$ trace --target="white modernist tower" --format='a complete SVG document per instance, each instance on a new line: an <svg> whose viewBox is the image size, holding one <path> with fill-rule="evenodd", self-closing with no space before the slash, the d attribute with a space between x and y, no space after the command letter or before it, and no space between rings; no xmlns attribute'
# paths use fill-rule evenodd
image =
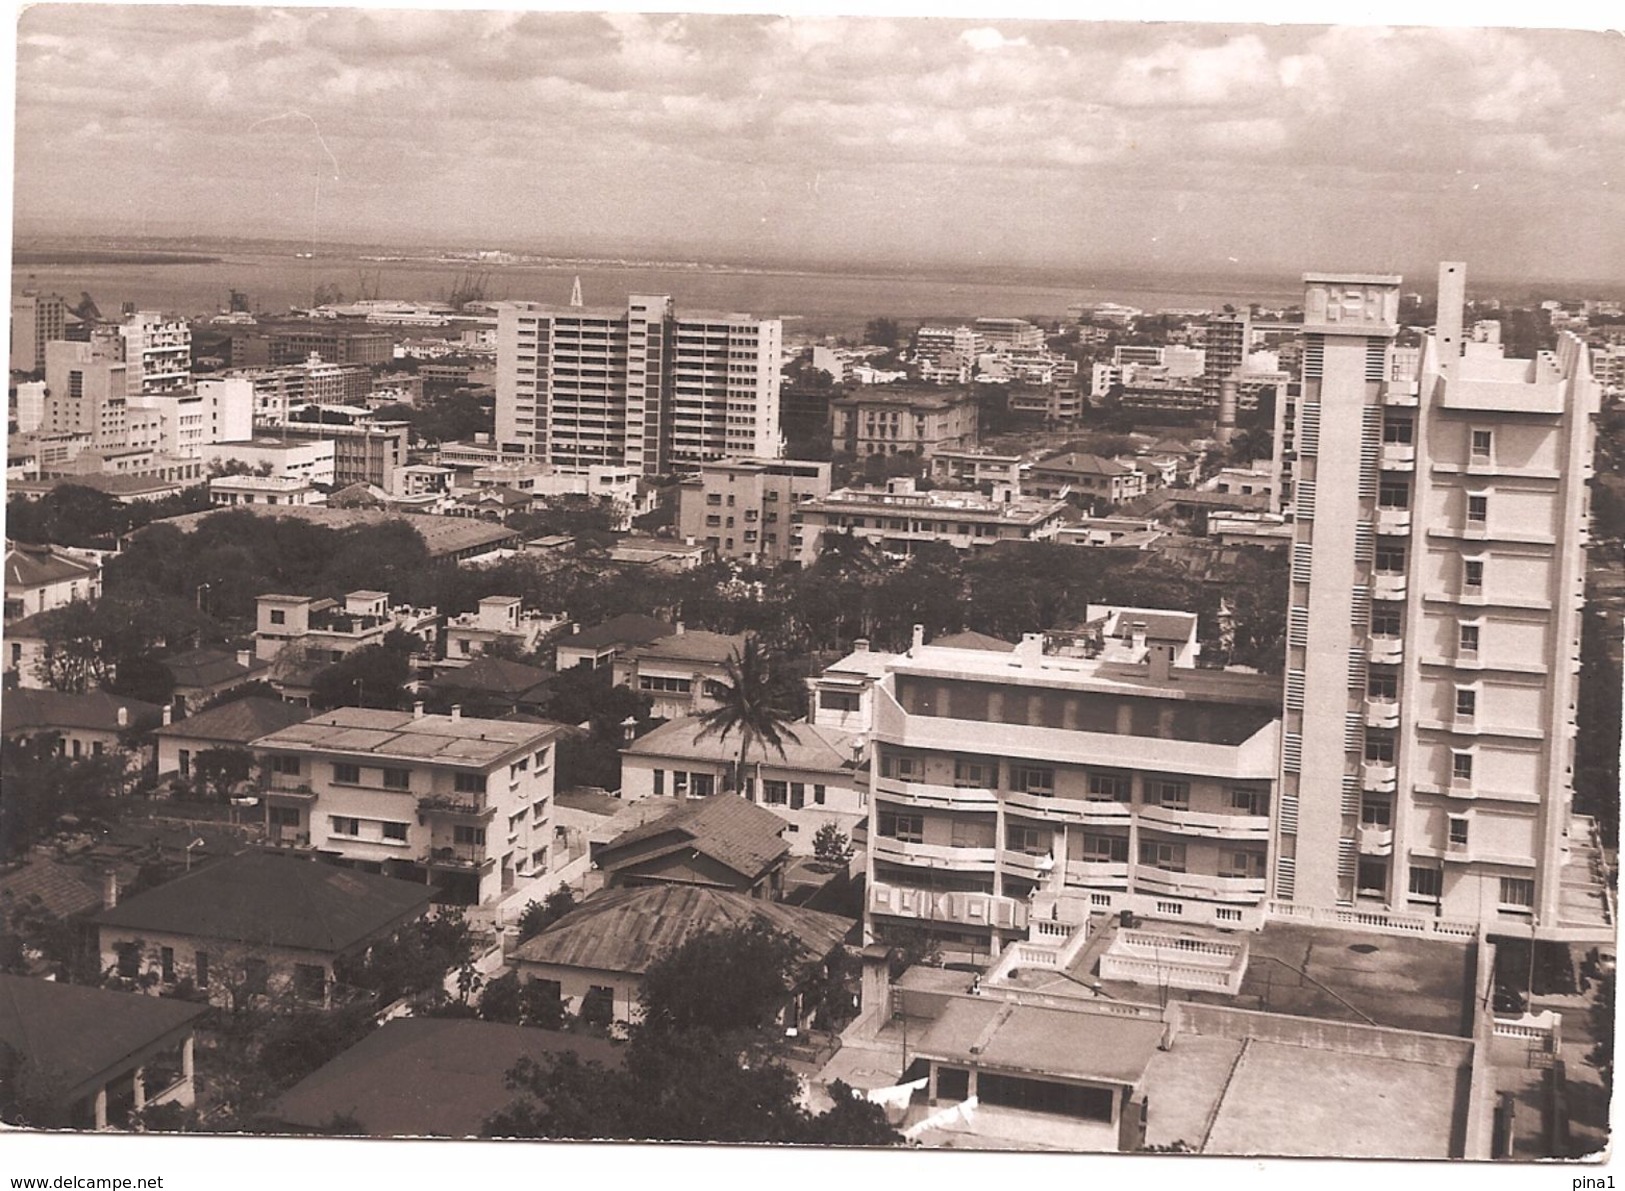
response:
<svg viewBox="0 0 1625 1191"><path fill-rule="evenodd" d="M1563 867L1568 854L1577 680L1594 420L1600 404L1583 343L1571 335L1533 361L1504 359L1499 344L1463 342L1465 266L1447 261L1440 269L1438 323L1417 352L1397 349L1399 276L1307 274L1301 395L1284 413L1277 445L1279 474L1291 476L1284 506L1294 522L1279 810L1275 824L1272 897L1277 904L1429 913L1503 933L1579 939L1588 928L1563 899Z"/></svg>

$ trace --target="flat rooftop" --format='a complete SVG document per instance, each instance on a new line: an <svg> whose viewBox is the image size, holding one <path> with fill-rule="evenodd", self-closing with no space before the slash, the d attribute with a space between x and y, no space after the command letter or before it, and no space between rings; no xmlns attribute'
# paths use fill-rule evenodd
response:
<svg viewBox="0 0 1625 1191"><path fill-rule="evenodd" d="M342 707L257 740L254 747L330 753L483 768L516 751L527 750L550 740L562 730L559 725L436 715L416 716L411 712Z"/></svg>
<svg viewBox="0 0 1625 1191"><path fill-rule="evenodd" d="M1160 1022L1017 1004L1000 999L957 998L946 1003L940 1015L924 1027L913 1049L916 1055L1001 1072L1029 1073L1039 1077L1092 1080L1127 1085L1139 1083L1162 1037L1163 1027Z"/></svg>
<svg viewBox="0 0 1625 1191"><path fill-rule="evenodd" d="M1174 669L1168 681L1153 680L1146 666L1049 654L1036 661L1022 663L1019 654L944 647L927 644L895 658L890 665L896 674L983 680L1015 685L1032 685L1136 693L1165 698L1205 699L1278 706L1282 697L1280 678L1255 674L1184 667Z"/></svg>

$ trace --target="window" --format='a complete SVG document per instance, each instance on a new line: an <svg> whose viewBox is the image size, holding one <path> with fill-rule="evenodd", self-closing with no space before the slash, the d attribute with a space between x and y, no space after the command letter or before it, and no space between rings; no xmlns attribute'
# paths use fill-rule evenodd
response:
<svg viewBox="0 0 1625 1191"><path fill-rule="evenodd" d="M1366 737L1364 755L1366 761L1377 764L1390 765L1394 764L1395 748L1394 739L1392 734L1371 732Z"/></svg>
<svg viewBox="0 0 1625 1191"><path fill-rule="evenodd" d="M1362 825L1383 828L1391 827L1392 821L1392 803L1385 799L1367 798L1362 800L1361 806L1360 821Z"/></svg>
<svg viewBox="0 0 1625 1191"><path fill-rule="evenodd" d="M784 781L764 780L762 784L763 802L769 805L785 805L788 801L788 783Z"/></svg>
<svg viewBox="0 0 1625 1191"><path fill-rule="evenodd" d="M459 793L482 794L486 793L487 783L485 775L458 772L455 776L454 783L455 791Z"/></svg>
<svg viewBox="0 0 1625 1191"><path fill-rule="evenodd" d="M826 786L822 784L815 784L813 787L814 801L815 805L825 805L826 801Z"/></svg>
<svg viewBox="0 0 1625 1191"><path fill-rule="evenodd" d="M548 800L544 798L539 800L532 805L532 815L533 819L538 821L544 819L547 813Z"/></svg>
<svg viewBox="0 0 1625 1191"><path fill-rule="evenodd" d="M974 762L956 759L954 780L956 788L979 789L990 789L996 783L996 773L995 766L982 762Z"/></svg>
<svg viewBox="0 0 1625 1191"><path fill-rule="evenodd" d="M1504 877L1500 879L1499 901L1502 909L1525 910L1532 910L1534 897L1534 883L1532 879Z"/></svg>
<svg viewBox="0 0 1625 1191"><path fill-rule="evenodd" d="M1128 840L1126 836L1086 833L1082 836L1082 858L1093 863L1113 863L1126 864L1128 860Z"/></svg>
<svg viewBox="0 0 1625 1191"><path fill-rule="evenodd" d="M819 697L819 707L824 710L840 712L857 712L860 707L860 696L854 692L834 691L821 691Z"/></svg>
<svg viewBox="0 0 1625 1191"><path fill-rule="evenodd" d="M1053 768L1022 765L1014 765L1011 769L1011 786L1014 791L1044 796L1054 795L1054 772Z"/></svg>
<svg viewBox="0 0 1625 1191"><path fill-rule="evenodd" d="M1374 637L1395 638L1401 635L1402 622L1400 613L1396 610L1381 608L1374 608L1371 615L1371 632Z"/></svg>
<svg viewBox="0 0 1625 1191"><path fill-rule="evenodd" d="M286 612L283 610L269 610L269 623L273 625L286 625Z"/></svg>
<svg viewBox="0 0 1625 1191"><path fill-rule="evenodd" d="M544 769L548 762L549 749L543 748L534 754L534 762L538 770Z"/></svg>
<svg viewBox="0 0 1625 1191"><path fill-rule="evenodd" d="M174 984L176 979L174 963L175 955L173 948L165 946L160 949L161 980L166 984Z"/></svg>
<svg viewBox="0 0 1625 1191"><path fill-rule="evenodd" d="M330 833L339 836L358 837L360 833L359 827L360 819L353 817L330 816Z"/></svg>
<svg viewBox="0 0 1625 1191"><path fill-rule="evenodd" d="M790 806L791 810L803 809L805 805L805 784L800 782L791 782L790 787Z"/></svg>
<svg viewBox="0 0 1625 1191"><path fill-rule="evenodd" d="M878 816L878 830L881 835L904 842L923 843L923 816L916 814L906 814L882 810Z"/></svg>
<svg viewBox="0 0 1625 1191"><path fill-rule="evenodd" d="M403 842L407 841L408 823L386 821L381 824L383 839L392 841Z"/></svg>
<svg viewBox="0 0 1625 1191"><path fill-rule="evenodd" d="M695 797L709 797L715 793L716 785L716 776L710 773L690 773L690 794Z"/></svg>
<svg viewBox="0 0 1625 1191"><path fill-rule="evenodd" d="M1247 787L1232 787L1229 792L1229 804L1231 809L1247 815L1259 816L1268 814L1268 795L1266 790Z"/></svg>
<svg viewBox="0 0 1625 1191"><path fill-rule="evenodd" d="M1458 648L1461 653L1478 653L1480 640L1480 626L1475 623L1463 623L1459 625Z"/></svg>
<svg viewBox="0 0 1625 1191"><path fill-rule="evenodd" d="M1367 695L1369 699L1380 701L1394 701L1397 697L1397 676L1393 674L1372 672L1368 676L1368 684Z"/></svg>
<svg viewBox="0 0 1625 1191"><path fill-rule="evenodd" d="M894 753L888 750L881 754L881 776L886 777L895 777L900 780L916 781L924 777L923 761L916 757Z"/></svg>
<svg viewBox="0 0 1625 1191"><path fill-rule="evenodd" d="M1257 880L1265 877L1265 857L1262 852L1249 850L1223 850L1220 854L1218 875L1222 877Z"/></svg>
<svg viewBox="0 0 1625 1191"><path fill-rule="evenodd" d="M1493 434L1491 430L1485 429L1473 429L1470 435L1470 456L1472 461L1477 462L1487 461L1491 458L1493 449Z"/></svg>
<svg viewBox="0 0 1625 1191"><path fill-rule="evenodd" d="M1436 900L1442 896L1442 870L1419 866L1411 866L1409 870L1409 893L1413 898Z"/></svg>
<svg viewBox="0 0 1625 1191"><path fill-rule="evenodd" d="M354 764L340 763L333 766L333 780L335 784L356 785L360 783L360 767Z"/></svg>
<svg viewBox="0 0 1625 1191"><path fill-rule="evenodd" d="M1484 564L1482 560L1469 559L1464 561L1463 577L1464 585L1470 589L1481 589L1483 585L1484 573Z"/></svg>
<svg viewBox="0 0 1625 1191"><path fill-rule="evenodd" d="M516 778L519 773L528 771L529 767L529 758L527 757L515 762L510 765L510 779Z"/></svg>
<svg viewBox="0 0 1625 1191"><path fill-rule="evenodd" d="M1147 803L1175 810L1189 810L1189 784L1185 782L1160 779L1153 779L1147 782L1146 795Z"/></svg>
<svg viewBox="0 0 1625 1191"><path fill-rule="evenodd" d="M1404 572L1406 555L1403 546L1378 546L1375 551L1375 568L1377 572L1387 574L1398 574Z"/></svg>
<svg viewBox="0 0 1625 1191"><path fill-rule="evenodd" d="M320 964L294 964L294 992L297 999L313 1002L321 1002L325 1000L326 992L326 971Z"/></svg>
<svg viewBox="0 0 1625 1191"><path fill-rule="evenodd" d="M269 971L267 962L262 959L251 958L243 960L242 977L243 992L250 995L263 995L267 992Z"/></svg>
<svg viewBox="0 0 1625 1191"><path fill-rule="evenodd" d="M1457 718L1469 719L1476 716L1476 690L1469 687L1457 687L1455 694L1455 714Z"/></svg>
<svg viewBox="0 0 1625 1191"><path fill-rule="evenodd" d="M1448 830L1448 842L1452 850L1465 849L1469 842L1469 819L1465 816L1450 816Z"/></svg>
<svg viewBox="0 0 1625 1191"><path fill-rule="evenodd" d="M1409 506L1409 486L1402 483L1384 483L1379 486L1378 504L1381 509L1406 510Z"/></svg>
<svg viewBox="0 0 1625 1191"><path fill-rule="evenodd" d="M1139 864L1166 871L1185 872L1185 844L1146 839L1141 839L1139 846Z"/></svg>
<svg viewBox="0 0 1625 1191"><path fill-rule="evenodd" d="M1473 776L1473 766L1474 758L1472 753L1463 751L1452 751L1452 776L1453 780L1464 782L1470 782Z"/></svg>
<svg viewBox="0 0 1625 1191"><path fill-rule="evenodd" d="M1008 824L1006 830L1006 849L1030 855L1049 855L1053 834L1036 828L1015 824Z"/></svg>
<svg viewBox="0 0 1625 1191"><path fill-rule="evenodd" d="M194 982L198 988L205 989L209 987L209 954L205 951L196 951L194 957Z"/></svg>
<svg viewBox="0 0 1625 1191"><path fill-rule="evenodd" d="M1467 501L1467 519L1470 524L1484 525L1487 521L1487 512L1488 496L1469 494Z"/></svg>
<svg viewBox="0 0 1625 1191"><path fill-rule="evenodd" d="M1088 800L1093 801L1111 801L1126 803L1131 800L1131 780L1128 774L1094 771L1088 773Z"/></svg>
<svg viewBox="0 0 1625 1191"><path fill-rule="evenodd" d="M392 768L383 768L382 773L382 784L386 789L407 790L410 786L410 771L406 769Z"/></svg>
<svg viewBox="0 0 1625 1191"><path fill-rule="evenodd" d="M296 807L273 806L267 808L267 820L269 825L277 827L298 828L301 824L301 811Z"/></svg>
<svg viewBox="0 0 1625 1191"><path fill-rule="evenodd" d="M470 845L483 846L486 842L486 834L484 828L465 825L455 825L453 832L454 843L461 845Z"/></svg>
<svg viewBox="0 0 1625 1191"><path fill-rule="evenodd" d="M1400 444L1409 444L1413 442L1413 435L1414 423L1408 419L1392 419L1384 421L1383 432L1383 441L1387 443Z"/></svg>
<svg viewBox="0 0 1625 1191"><path fill-rule="evenodd" d="M1357 866L1357 887L1360 893L1382 896L1386 889L1388 870L1388 861L1382 858L1362 857Z"/></svg>
<svg viewBox="0 0 1625 1191"><path fill-rule="evenodd" d="M665 792L665 771L660 769L655 769L653 772L653 793L657 796L664 796Z"/></svg>
<svg viewBox="0 0 1625 1191"><path fill-rule="evenodd" d="M186 749L179 750L178 759L179 773L184 777L190 775L191 769L191 751Z"/></svg>
<svg viewBox="0 0 1625 1191"><path fill-rule="evenodd" d="M298 756L279 756L273 756L271 767L273 773L277 774L295 776L299 775L301 771L301 762Z"/></svg>

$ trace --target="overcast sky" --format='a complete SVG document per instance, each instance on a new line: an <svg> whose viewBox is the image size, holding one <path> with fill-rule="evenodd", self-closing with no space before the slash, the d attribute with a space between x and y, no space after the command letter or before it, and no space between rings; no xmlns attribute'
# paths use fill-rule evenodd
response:
<svg viewBox="0 0 1625 1191"><path fill-rule="evenodd" d="M102 222L116 231L205 232L352 240L694 253L1063 265L1134 263L1269 270L1318 267L1408 268L1443 257L1469 259L1479 275L1602 278L1625 276L1625 38L1596 32L1106 24L1051 22L70 6L32 7L18 25L16 218L21 233Z"/></svg>

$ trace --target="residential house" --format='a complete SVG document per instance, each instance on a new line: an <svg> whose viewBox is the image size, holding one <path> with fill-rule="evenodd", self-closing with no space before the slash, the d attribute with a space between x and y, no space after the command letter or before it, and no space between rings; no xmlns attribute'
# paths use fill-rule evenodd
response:
<svg viewBox="0 0 1625 1191"><path fill-rule="evenodd" d="M140 770L152 761L152 746L138 742L138 736L160 725L164 709L152 704L99 691L76 694L45 689L19 689L8 692L0 705L0 734L9 739L33 738L55 734L60 754L71 758L123 754L131 771Z"/></svg>
<svg viewBox="0 0 1625 1191"><path fill-rule="evenodd" d="M101 594L101 566L97 552L77 551L65 547L8 542L6 548L4 594L4 620L8 626L14 621L82 599L95 601Z"/></svg>
<svg viewBox="0 0 1625 1191"><path fill-rule="evenodd" d="M740 797L719 797L693 800L672 800L669 805L644 800L627 808L640 823L592 846L591 859L609 887L679 884L730 890L759 898L777 900L791 848L782 837L787 828L783 819ZM615 828L620 816L606 826Z"/></svg>
<svg viewBox="0 0 1625 1191"><path fill-rule="evenodd" d="M608 561L616 566L645 568L673 573L696 569L711 559L714 552L710 545L702 542L689 542L643 535L627 535L617 539L608 549Z"/></svg>
<svg viewBox="0 0 1625 1191"><path fill-rule="evenodd" d="M1115 460L1081 452L1072 452L1035 462L1030 468L1023 490L1045 498L1074 494L1107 504L1116 505L1133 499L1146 492L1146 477L1143 473Z"/></svg>
<svg viewBox="0 0 1625 1191"><path fill-rule="evenodd" d="M524 654L533 653L549 636L563 629L569 623L565 616L547 614L536 610L524 611L521 596L492 595L481 599L477 609L448 618L445 627L446 651L442 666L453 667L465 665L499 642L504 643Z"/></svg>
<svg viewBox="0 0 1625 1191"><path fill-rule="evenodd" d="M262 661L287 661L296 657L307 664L335 662L359 648L381 644L389 633L398 628L422 639L426 647L432 645L439 631L439 614L434 610L390 605L388 592L365 590L347 593L342 604L335 600L268 592L257 597L255 657Z"/></svg>
<svg viewBox="0 0 1625 1191"><path fill-rule="evenodd" d="M88 1130L129 1129L144 1109L173 1103L189 1108L195 1101L195 1026L207 1006L0 973L0 1050L11 1069L4 1074L11 1090L36 1103L43 1119L30 1124Z"/></svg>
<svg viewBox="0 0 1625 1191"><path fill-rule="evenodd" d="M161 992L187 981L216 1004L236 1008L247 997L289 998L312 1005L330 1005L335 991L335 963L361 954L428 912L436 890L426 884L357 872L304 857L252 850L194 870L100 912L96 918L102 967Z"/></svg>
<svg viewBox="0 0 1625 1191"><path fill-rule="evenodd" d="M758 741L747 756L745 775L736 792L786 820L792 852L812 855L816 831L830 823L849 836L867 812L867 785L862 737L809 723L786 725L782 752ZM703 735L703 722L692 716L670 722L640 737L622 750L621 796L628 801L651 797L698 798L718 793L729 786L729 776L738 763L739 736Z"/></svg>
<svg viewBox="0 0 1625 1191"><path fill-rule="evenodd" d="M174 680L172 706L176 714L184 716L226 693L265 677L269 668L267 663L254 657L253 651L245 649L233 652L211 649L197 649L163 658L161 663Z"/></svg>
<svg viewBox="0 0 1625 1191"><path fill-rule="evenodd" d="M670 622L628 612L559 640L556 649L556 668L561 671L579 667L594 669L610 667L620 654L636 647L646 645L670 635L676 631L676 626Z"/></svg>
<svg viewBox="0 0 1625 1191"><path fill-rule="evenodd" d="M641 1016L640 991L645 973L657 959L703 933L760 925L793 938L808 968L830 959L849 934L854 923L839 916L758 899L722 889L670 885L658 887L603 890L544 931L521 944L507 959L522 981L550 981L569 1010L606 1023L634 1022ZM814 1008L804 986L788 989L779 1023L789 1027L806 1025Z"/></svg>
<svg viewBox="0 0 1625 1191"><path fill-rule="evenodd" d="M595 1036L476 1020L408 1017L392 1019L279 1096L266 1113L286 1133L324 1133L340 1115L354 1122L358 1132L368 1137L479 1137L487 1120L514 1098L505 1075L520 1058L540 1063L551 1056L570 1055L608 1067L620 1066L622 1051L616 1043Z"/></svg>
<svg viewBox="0 0 1625 1191"><path fill-rule="evenodd" d="M719 705L712 689L727 676L726 662L742 653L747 638L744 634L725 635L704 631L687 631L680 622L672 635L632 648L615 658L612 670L615 685L628 687L651 698L654 718L670 719L707 710Z"/></svg>
<svg viewBox="0 0 1625 1191"><path fill-rule="evenodd" d="M499 715L517 711L536 711L549 699L553 672L533 666L496 657L480 657L466 665L448 670L425 684L425 690L439 697L442 702L449 701L461 706L470 713Z"/></svg>
<svg viewBox="0 0 1625 1191"><path fill-rule="evenodd" d="M5 624L3 638L5 655L4 674L5 689L49 689L49 684L44 676L46 663L50 659L52 646L47 631L50 619L48 613L36 613Z"/></svg>
<svg viewBox="0 0 1625 1191"><path fill-rule="evenodd" d="M441 885L445 899L469 904L494 902L519 880L546 873L551 842L557 725L447 715L343 707L267 735L254 743L266 780L263 795L267 828L273 837L373 871Z"/></svg>
<svg viewBox="0 0 1625 1191"><path fill-rule="evenodd" d="M281 700L249 696L198 712L183 719L166 722L154 731L157 756L157 774L160 780L170 776L188 779L193 776L193 761L200 753L214 749L247 749L258 739L311 717L310 708Z"/></svg>

